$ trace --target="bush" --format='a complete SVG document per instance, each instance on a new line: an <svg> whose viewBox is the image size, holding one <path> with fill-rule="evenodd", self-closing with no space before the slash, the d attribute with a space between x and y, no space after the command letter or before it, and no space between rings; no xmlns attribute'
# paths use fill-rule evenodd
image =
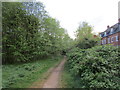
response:
<svg viewBox="0 0 120 90"><path fill-rule="evenodd" d="M90 88L115 88L120 89L120 72L120 48L115 47L111 46L98 46L88 49L74 49L70 51L67 55L68 56L68 60L67 65L68 63L69 70L72 74L75 77L79 77L80 79L81 84L82 82L83 87Z"/></svg>

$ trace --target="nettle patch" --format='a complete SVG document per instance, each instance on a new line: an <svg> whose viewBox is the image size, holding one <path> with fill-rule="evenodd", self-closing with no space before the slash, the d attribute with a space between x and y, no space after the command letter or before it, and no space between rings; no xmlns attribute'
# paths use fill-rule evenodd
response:
<svg viewBox="0 0 120 90"><path fill-rule="evenodd" d="M77 48L73 49L67 54L68 58L68 64L69 70L72 74L74 77L79 78L80 82L83 86L84 89L84 87L89 88L116 88L120 89L120 72L120 48L115 47L111 46L98 46L88 49L79 49Z"/></svg>

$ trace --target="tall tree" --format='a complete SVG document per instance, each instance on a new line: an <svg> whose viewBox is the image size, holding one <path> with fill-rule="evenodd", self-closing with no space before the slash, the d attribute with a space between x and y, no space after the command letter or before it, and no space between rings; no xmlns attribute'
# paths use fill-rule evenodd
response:
<svg viewBox="0 0 120 90"><path fill-rule="evenodd" d="M33 60L35 60L52 55L60 54L64 49L68 48L67 45L69 45L71 40L64 28L60 27L60 25L59 21L47 15L46 11L44 10L44 6L42 3L30 2L4 2L3 5L2 9L3 11L2 15L3 15L2 19L3 23L3 40L2 38L3 46L3 53L2 51L3 57L3 63L8 63L23 62L27 62Z"/></svg>
<svg viewBox="0 0 120 90"><path fill-rule="evenodd" d="M90 26L87 22L82 22L79 26L76 32L76 43L77 47L82 48L88 48L92 47L96 45L98 40L99 40L99 36L95 37L94 36L93 32L92 34L93 28L94 27Z"/></svg>
<svg viewBox="0 0 120 90"><path fill-rule="evenodd" d="M34 51L31 51L34 46L34 39L36 35L34 35L38 32L37 29L39 25L39 22L37 18L33 15L27 15L27 13L24 9L23 11L24 5L23 7L22 3L16 2L3 2L5 3L1 3L3 4L3 9L2 7L3 13L2 12L3 19L2 17L3 25L3 41L2 39L3 43L3 63L4 61L6 62L5 60L7 60L7 62L12 62L17 61L15 60L20 61L22 60L25 61L29 59L28 57L30 57L29 53Z"/></svg>

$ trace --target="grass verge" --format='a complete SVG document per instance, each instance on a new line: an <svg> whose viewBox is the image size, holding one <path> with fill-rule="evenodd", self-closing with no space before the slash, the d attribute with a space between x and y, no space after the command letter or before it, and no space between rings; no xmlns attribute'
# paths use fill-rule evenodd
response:
<svg viewBox="0 0 120 90"><path fill-rule="evenodd" d="M80 86L80 81L79 77L77 78L76 78L73 76L72 75L69 71L67 66L65 65L64 69L61 76L60 84L60 88L81 88L82 86L81 84Z"/></svg>
<svg viewBox="0 0 120 90"><path fill-rule="evenodd" d="M47 73L48 69L59 63L61 61L62 57L59 57L55 58L51 58L43 60L41 60L33 62L23 64L17 65L3 65L2 68L2 88L26 88L30 87L30 85L34 82L39 78L39 79L41 78L42 80L42 77L45 73L46 71Z"/></svg>

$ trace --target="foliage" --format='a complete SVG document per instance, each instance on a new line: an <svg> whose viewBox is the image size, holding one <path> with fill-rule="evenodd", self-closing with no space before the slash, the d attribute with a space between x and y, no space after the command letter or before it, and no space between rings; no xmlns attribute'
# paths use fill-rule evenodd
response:
<svg viewBox="0 0 120 90"><path fill-rule="evenodd" d="M68 68L69 69L67 66L67 64L65 64L64 69L62 72L60 83L60 88L81 88L82 86L80 83L79 77L73 77L73 75L69 72Z"/></svg>
<svg viewBox="0 0 120 90"><path fill-rule="evenodd" d="M67 54L68 58L67 66L69 67L69 71L71 72L73 76L79 78L78 80L80 81L79 84L82 84L82 88L115 88L120 89L120 71L120 53L120 46L119 48L111 46L98 46L88 49L80 49L76 48L72 50Z"/></svg>
<svg viewBox="0 0 120 90"><path fill-rule="evenodd" d="M93 47L98 44L99 39L100 41L99 36L95 35L91 32L93 32L93 27L91 26L86 22L82 22L82 24L81 22L76 32L76 46L82 49L85 49ZM96 37L95 38L95 36L96 36Z"/></svg>
<svg viewBox="0 0 120 90"><path fill-rule="evenodd" d="M40 80L44 80L42 79L47 78L47 75L45 75L49 68L52 67L57 64L60 63L62 57L52 57L54 58L50 58L38 61L26 63L25 64L21 64L7 65L3 65L2 68L3 73L2 74L2 85L3 89L6 88L30 88L31 84L37 80L39 79Z"/></svg>
<svg viewBox="0 0 120 90"><path fill-rule="evenodd" d="M64 29L60 27L59 21L47 15L47 11L45 11L44 6L40 1L40 3L34 2L3 2L2 9L2 20L3 24L2 25L3 29L2 33L3 39L2 37L3 51L2 53L3 57L3 64L7 63L26 62L32 61L37 59L47 57L53 55L59 54L64 50L66 49L68 44L71 45L70 43L73 42L72 41ZM67 42L68 39L71 42Z"/></svg>

